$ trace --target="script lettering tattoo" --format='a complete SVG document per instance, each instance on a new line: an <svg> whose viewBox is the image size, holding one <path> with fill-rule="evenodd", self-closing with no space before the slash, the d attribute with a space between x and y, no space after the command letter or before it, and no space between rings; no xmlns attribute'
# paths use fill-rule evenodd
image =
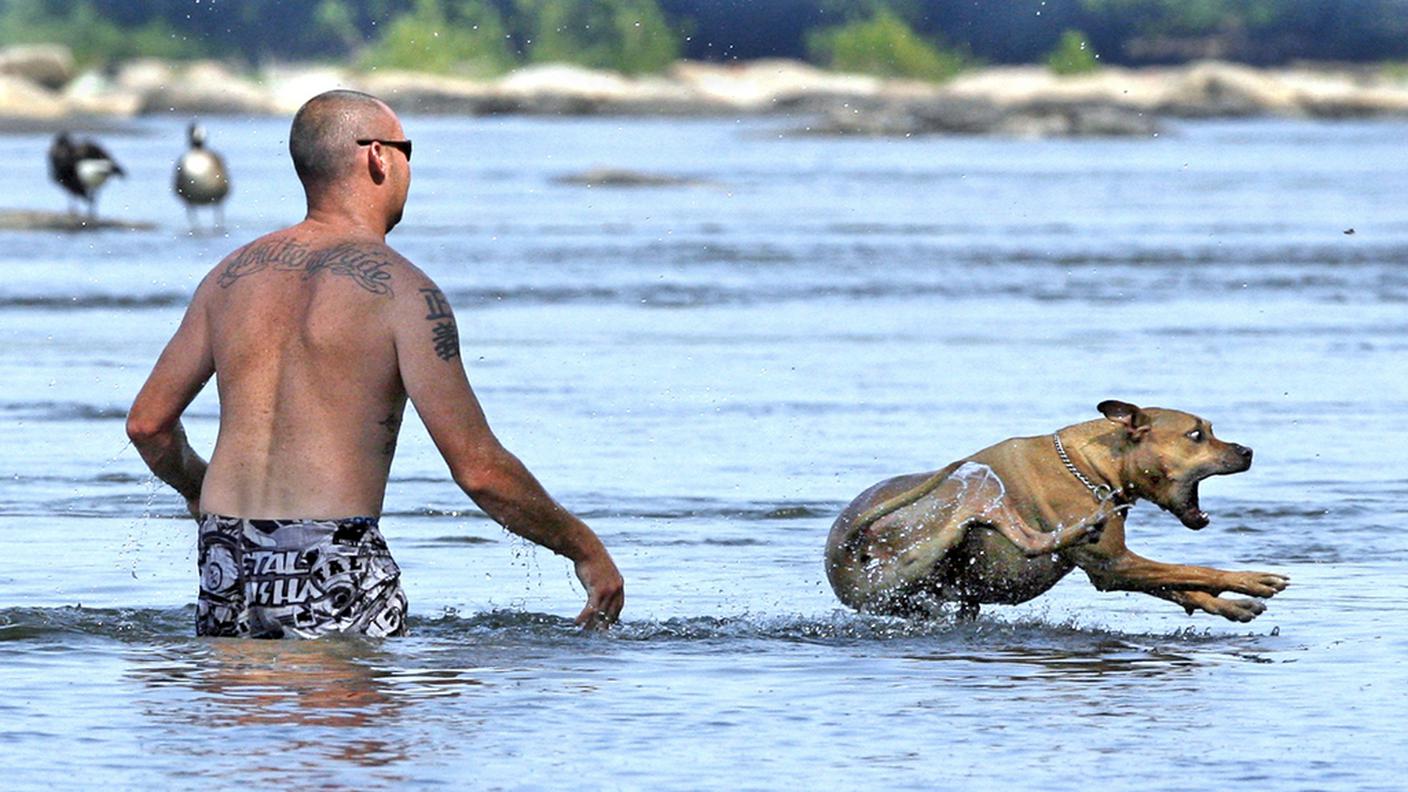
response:
<svg viewBox="0 0 1408 792"><path fill-rule="evenodd" d="M433 348L438 358L447 361L460 355L457 327L448 302L441 291L435 288L423 288L419 290L425 300L427 308L426 320L436 322L432 331Z"/></svg>
<svg viewBox="0 0 1408 792"><path fill-rule="evenodd" d="M351 278L358 286L374 294L392 295L391 281L392 273L386 269L395 262L381 249L356 243L343 243L316 251L293 240L279 239L251 245L240 251L225 267L217 280L220 288L228 288L241 278L267 270L290 272L302 272L304 281L325 270L337 275Z"/></svg>

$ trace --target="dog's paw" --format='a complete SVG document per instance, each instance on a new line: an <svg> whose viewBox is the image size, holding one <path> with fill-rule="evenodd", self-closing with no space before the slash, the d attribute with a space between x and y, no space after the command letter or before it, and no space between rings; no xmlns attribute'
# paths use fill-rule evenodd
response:
<svg viewBox="0 0 1408 792"><path fill-rule="evenodd" d="M1284 590L1289 583L1289 577L1273 573L1251 572L1237 573L1236 585L1229 588L1238 592L1255 597L1269 598Z"/></svg>
<svg viewBox="0 0 1408 792"><path fill-rule="evenodd" d="M1210 601L1213 607L1209 608L1210 612L1235 622L1248 623L1266 610L1266 605L1258 600L1248 599L1227 599L1218 597Z"/></svg>
<svg viewBox="0 0 1408 792"><path fill-rule="evenodd" d="M1094 544L1100 540L1105 524L1103 520L1094 520L1074 525L1064 527L1044 536L1036 549L1040 552L1054 552L1079 545Z"/></svg>

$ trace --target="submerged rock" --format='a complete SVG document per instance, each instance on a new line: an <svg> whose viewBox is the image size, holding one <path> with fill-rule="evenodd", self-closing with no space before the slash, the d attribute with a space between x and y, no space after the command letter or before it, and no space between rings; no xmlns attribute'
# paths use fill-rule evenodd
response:
<svg viewBox="0 0 1408 792"><path fill-rule="evenodd" d="M974 98L942 97L920 100L850 102L824 109L821 119L793 132L806 135L839 136L851 135L897 137L932 135L1001 135L1025 137L1096 137L1153 135L1160 127L1152 115L1136 109L1106 104L1080 104L1060 102L1038 103L1010 107Z"/></svg>
<svg viewBox="0 0 1408 792"><path fill-rule="evenodd" d="M0 210L0 229L6 230L75 232L105 230L118 230L137 231L152 230L156 228L154 224L143 221L116 220L108 218L90 218L84 215L43 211L23 210Z"/></svg>
<svg viewBox="0 0 1408 792"><path fill-rule="evenodd" d="M1162 126L1154 114L1131 108L1105 104L1075 105L1058 104L1048 105L1033 104L1010 113L999 126L997 133L1023 137L1149 137L1160 133Z"/></svg>
<svg viewBox="0 0 1408 792"><path fill-rule="evenodd" d="M643 172L623 169L599 168L580 173L561 176L554 179L556 183L580 186L595 187L616 187L620 188L643 187L699 186L708 183L702 180L673 175Z"/></svg>

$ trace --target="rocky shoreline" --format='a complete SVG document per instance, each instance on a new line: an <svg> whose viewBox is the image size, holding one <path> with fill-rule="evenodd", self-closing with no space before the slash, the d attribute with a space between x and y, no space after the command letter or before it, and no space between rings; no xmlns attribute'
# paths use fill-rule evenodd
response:
<svg viewBox="0 0 1408 792"><path fill-rule="evenodd" d="M498 115L798 116L797 134L832 135L996 134L1030 136L1148 135L1166 118L1278 116L1325 118L1408 116L1408 77L1374 69L1307 67L1268 70L1221 62L1143 69L1106 68L1084 75L1062 77L1036 66L983 68L939 85L823 71L797 61L767 60L728 64L679 62L662 75L635 77L559 64L527 67L490 81L418 73L353 70L334 66L276 65L250 73L213 61L181 63L139 58L102 70L78 71L67 49L47 44L0 49L0 130L35 131L110 125L133 117L156 115L291 115L308 96L336 86L364 90L385 98L398 112L416 114Z"/></svg>

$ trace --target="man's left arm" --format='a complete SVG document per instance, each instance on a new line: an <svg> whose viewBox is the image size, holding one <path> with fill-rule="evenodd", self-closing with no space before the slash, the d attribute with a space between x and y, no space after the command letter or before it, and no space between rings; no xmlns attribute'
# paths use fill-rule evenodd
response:
<svg viewBox="0 0 1408 792"><path fill-rule="evenodd" d="M183 496L192 515L198 519L201 488L207 464L189 445L179 417L214 373L203 286L197 291L178 329L162 353L129 411L126 427L127 434L152 472Z"/></svg>

